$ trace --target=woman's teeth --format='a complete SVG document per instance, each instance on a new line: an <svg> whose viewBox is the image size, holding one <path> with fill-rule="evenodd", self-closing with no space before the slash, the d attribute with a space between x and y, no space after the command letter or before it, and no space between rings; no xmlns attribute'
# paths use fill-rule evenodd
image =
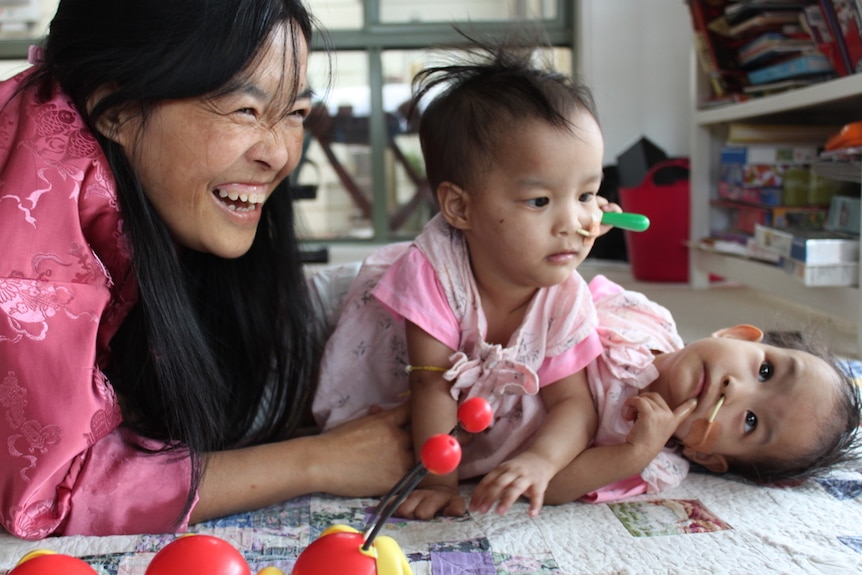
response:
<svg viewBox="0 0 862 575"><path fill-rule="evenodd" d="M219 198L225 202L229 209L243 211L250 211L255 209L257 204L261 204L266 200L266 195L262 193L241 193L219 189L217 191ZM229 200L235 203L229 203L225 200Z"/></svg>

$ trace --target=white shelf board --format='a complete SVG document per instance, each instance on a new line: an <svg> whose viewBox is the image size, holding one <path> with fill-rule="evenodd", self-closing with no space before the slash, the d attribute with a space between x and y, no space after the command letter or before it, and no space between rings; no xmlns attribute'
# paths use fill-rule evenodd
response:
<svg viewBox="0 0 862 575"><path fill-rule="evenodd" d="M859 315L859 289L855 287L816 287L806 286L776 266L739 257L692 248L690 252L693 265L700 271L717 275L729 280L735 281L767 294L787 300L839 318L843 320L855 322Z"/></svg>
<svg viewBox="0 0 862 575"><path fill-rule="evenodd" d="M768 96L754 98L744 102L696 111L694 117L696 123L700 125L710 125L778 114L798 110L822 107L826 108L835 103L845 100L858 100L862 91L862 74L855 74L833 80Z"/></svg>

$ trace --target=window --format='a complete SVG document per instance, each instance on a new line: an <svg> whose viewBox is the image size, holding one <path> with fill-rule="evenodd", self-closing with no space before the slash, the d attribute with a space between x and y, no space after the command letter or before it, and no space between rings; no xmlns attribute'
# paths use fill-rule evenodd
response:
<svg viewBox="0 0 862 575"><path fill-rule="evenodd" d="M574 20L573 3L559 0L308 0L307 4L325 31L326 38L317 38L309 63L309 82L318 92L317 107L306 123L306 154L294 179L300 235L308 242L358 240L382 242L413 238L436 209L433 196L425 181L418 139L404 114L411 94L410 85L413 75L429 64L440 64L447 52L441 47L461 39L452 24L483 34L501 33L529 22L540 22L550 45L554 46L552 57L558 70L573 73ZM322 50L326 42L332 49L331 55Z"/></svg>

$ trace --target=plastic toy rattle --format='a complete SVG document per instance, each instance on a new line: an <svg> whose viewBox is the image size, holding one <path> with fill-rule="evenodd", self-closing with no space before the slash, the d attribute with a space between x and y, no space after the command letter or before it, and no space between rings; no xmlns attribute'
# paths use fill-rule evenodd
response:
<svg viewBox="0 0 862 575"><path fill-rule="evenodd" d="M378 536L380 530L398 507L428 473L445 474L454 470L460 464L461 448L454 436L461 430L473 433L481 432L491 424L494 413L486 399L475 397L462 403L458 410L458 423L449 434L439 434L428 439L421 449L420 459L380 502L366 524L365 534L347 526L337 525L327 529L298 556L291 575L412 575L409 563L397 542L388 536ZM180 536L157 552L144 575L188 575L198 573L210 575L253 575L241 552L225 540L207 534L190 534ZM42 549L26 554L8 575L99 575L92 567L79 558ZM284 575L283 571L275 567L265 567L256 575Z"/></svg>
<svg viewBox="0 0 862 575"><path fill-rule="evenodd" d="M646 231L650 225L650 221L648 217L642 214L630 213L608 212L603 212L601 219L602 224L610 225L627 230L638 232Z"/></svg>
<svg viewBox="0 0 862 575"><path fill-rule="evenodd" d="M458 423L449 434L439 434L428 439L421 449L420 459L379 503L373 514L366 523L365 535L348 526L337 525L328 529L301 553L295 564L291 575L328 575L336 573L355 575L413 575L408 562L394 539L378 535L383 526L406 498L429 472L435 474L446 474L457 468L461 458L461 448L454 436L461 430L473 433L481 432L491 424L494 412L485 398L475 397L462 402L458 410Z"/></svg>

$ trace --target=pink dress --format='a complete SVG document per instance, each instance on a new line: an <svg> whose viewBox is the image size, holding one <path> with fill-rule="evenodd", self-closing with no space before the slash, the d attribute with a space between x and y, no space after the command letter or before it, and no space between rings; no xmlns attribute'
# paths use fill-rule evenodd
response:
<svg viewBox="0 0 862 575"><path fill-rule="evenodd" d="M603 276L596 276L589 285L599 318L598 332L602 343L603 353L587 367L589 382L601 421L593 445L607 445L623 443L634 423L623 418L625 400L638 394L659 376L653 364L654 352L671 352L682 348L684 343L677 332L675 322L667 309L646 298L643 294L626 290ZM586 499L596 502L614 500L642 493L655 493L679 484L688 473L689 465L686 459L669 449L664 449L640 474L617 482L588 495Z"/></svg>
<svg viewBox="0 0 862 575"><path fill-rule="evenodd" d="M486 474L523 447L541 423L545 411L538 389L582 369L600 353L595 313L587 285L577 272L559 285L539 290L532 300L523 321L505 347L484 342L487 324L470 267L463 237L438 215L430 221L413 244L402 243L381 248L365 261L346 298L342 314L324 352L319 385L313 408L317 422L326 428L367 413L371 405L389 407L405 401L408 388L404 318L412 322L455 351L444 377L453 382L452 395L458 402L479 394L489 399L495 409L495 421L490 429L473 437L464 449L458 476L464 479Z"/></svg>
<svg viewBox="0 0 862 575"><path fill-rule="evenodd" d="M190 463L187 457L148 455L132 447L120 425L122 418L115 393L100 368L107 358L108 343L138 297L112 176L100 148L69 100L59 93L46 102L38 102L32 90L10 99L28 71L0 84L0 405L0 523L9 532L23 538L36 539L58 534L108 534L160 532L184 527L186 520L179 517L190 491Z"/></svg>

